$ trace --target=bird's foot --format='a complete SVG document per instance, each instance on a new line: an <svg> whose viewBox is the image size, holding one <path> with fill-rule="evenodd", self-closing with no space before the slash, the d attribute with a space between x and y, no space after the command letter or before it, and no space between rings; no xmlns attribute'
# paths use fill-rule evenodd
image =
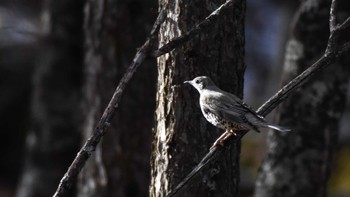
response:
<svg viewBox="0 0 350 197"><path fill-rule="evenodd" d="M236 130L231 129L227 131L232 135L230 135L225 138L226 140L229 136L233 135L237 137L238 136L236 132Z"/></svg>
<svg viewBox="0 0 350 197"><path fill-rule="evenodd" d="M213 144L210 148L210 151L212 151L212 149L216 146L220 145L220 146L224 147L224 146L223 142L232 135L238 136L237 135L234 130L226 130Z"/></svg>

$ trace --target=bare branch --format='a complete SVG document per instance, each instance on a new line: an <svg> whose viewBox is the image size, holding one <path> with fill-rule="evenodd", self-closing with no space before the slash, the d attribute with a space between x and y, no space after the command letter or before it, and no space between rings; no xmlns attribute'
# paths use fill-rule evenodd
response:
<svg viewBox="0 0 350 197"><path fill-rule="evenodd" d="M350 17L346 19L336 30L340 31L344 31L346 29L350 27Z"/></svg>
<svg viewBox="0 0 350 197"><path fill-rule="evenodd" d="M336 0L332 0L331 6L330 9L330 13L329 26L330 32L333 32L335 30L336 26L336 13L335 15L337 7L336 4Z"/></svg>
<svg viewBox="0 0 350 197"><path fill-rule="evenodd" d="M340 52L344 54L345 50L338 50L340 51L333 52L329 55L324 55L319 59L305 71L295 78L282 88L272 97L261 106L257 111L260 115L265 116L268 114L282 102L297 88L299 87L309 80L310 77L323 68L328 66L335 61L335 59L339 56L335 55L339 53Z"/></svg>
<svg viewBox="0 0 350 197"><path fill-rule="evenodd" d="M165 11L161 11L159 14L157 19L154 24L152 29L151 34L147 40L141 48L137 52L131 64L125 74L121 80L112 97L100 120L97 125L92 134L80 150L68 170L65 174L61 180L59 185L54 195L52 196L56 197L63 196L68 192L70 187L72 186L78 175L88 159L95 150L100 140L107 130L106 130L110 124L111 119L115 113L116 110L121 99L122 94L127 84L128 83L138 67L140 66L148 55L155 44L156 38L161 24L165 18Z"/></svg>
<svg viewBox="0 0 350 197"><path fill-rule="evenodd" d="M327 45L326 52L332 51L336 45L338 35L334 33L337 29L336 18L336 8L337 8L336 4L336 0L332 0L330 10L330 14L329 25L330 33L329 40Z"/></svg>
<svg viewBox="0 0 350 197"><path fill-rule="evenodd" d="M178 37L171 40L171 41L160 48L154 51L152 54L153 57L158 57L162 55L171 51L180 45L186 42L190 39L191 39L198 34L205 28L207 27L215 21L221 15L223 10L226 9L233 7L234 3L234 1L232 0L228 0L214 11L207 17L193 28L184 34Z"/></svg>
<svg viewBox="0 0 350 197"><path fill-rule="evenodd" d="M154 24L150 33L150 37L152 38L153 37L157 37L157 35L159 31L161 24L165 21L166 17L166 12L163 8L163 10L161 10Z"/></svg>
<svg viewBox="0 0 350 197"><path fill-rule="evenodd" d="M260 107L256 112L264 116L268 114L282 102L294 91L302 85L309 81L311 76L317 73L317 71L329 66L350 50L350 42L345 43L339 47L335 47L337 43L335 39L339 34L344 33L345 29L350 25L350 18L349 18L339 26L336 26L335 22L335 12L334 14L335 6L335 0L333 0L332 3L331 14L334 18L330 20L330 36L328 42L327 48L323 56L321 57L312 65L306 70L295 78L282 88L273 96ZM209 164L215 162L229 146L233 143L235 143L243 137L248 131L240 131L237 136L233 135L231 136L224 141L224 147L219 147L217 146L211 149L210 151L202 160L192 171L189 175L188 175L179 183L177 187L172 190L166 197L171 197L178 196L187 188L194 178L198 176L203 169Z"/></svg>
<svg viewBox="0 0 350 197"><path fill-rule="evenodd" d="M220 157L224 151L223 148L224 147L216 148L218 147L214 147L201 161L192 171L192 172L185 177L168 195L167 193L167 197L170 197L179 196L181 193L183 191L191 184L200 173L199 173L207 164L215 161L220 158Z"/></svg>
<svg viewBox="0 0 350 197"><path fill-rule="evenodd" d="M337 1L336 0L332 0L331 6L330 9L330 15L329 24L330 34L329 39L326 50L326 53L336 50L332 48L335 48L337 45L338 39L343 32L350 26L350 17L347 18L341 25L337 25L336 23L337 19L336 16L337 8L337 4L336 6Z"/></svg>

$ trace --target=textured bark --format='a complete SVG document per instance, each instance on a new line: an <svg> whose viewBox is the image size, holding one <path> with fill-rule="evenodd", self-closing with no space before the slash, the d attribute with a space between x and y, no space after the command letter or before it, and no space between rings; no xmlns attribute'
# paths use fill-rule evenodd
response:
<svg viewBox="0 0 350 197"><path fill-rule="evenodd" d="M78 147L79 142L78 123L78 110L80 95L82 55L81 57L82 13L83 0L75 1L66 0L64 1L46 1L46 8L43 12L43 33L48 33L42 43L42 50L39 54L38 60L36 64L32 82L31 125L27 135L25 148L26 148L23 173L18 186L16 196L21 197L32 197L50 196L53 194L60 179L73 157Z"/></svg>
<svg viewBox="0 0 350 197"><path fill-rule="evenodd" d="M288 134L282 134L274 132L270 132L268 136L268 148L267 155L263 162L257 179L255 197L277 196L296 196L300 197L321 196L326 196L326 190L338 137L338 127L339 120L343 112L346 100L349 72L343 65L345 60L341 63L336 63L315 76L312 80L297 91L278 108L277 115L278 124L292 128L292 132ZM284 72L282 82L286 83L302 71L324 52L326 47L329 33L328 25L330 1L324 0L310 0L303 3L296 14L292 35L287 44L285 59Z"/></svg>
<svg viewBox="0 0 350 197"><path fill-rule="evenodd" d="M156 123L153 135L151 166L151 176L150 196L159 197L164 196L181 181L203 157L220 133L203 118L198 103L198 93L190 87L183 85L183 81L199 75L209 75L223 89L242 97L244 64L244 25L245 1L236 1L233 9L226 10L226 15L219 21L211 26L194 39L183 46L163 56L158 59L158 80L156 112ZM229 196L236 195L238 191L239 173L239 160L240 143L234 144L223 158L211 166L206 175L181 196ZM162 26L160 32L160 45L164 44L173 38L182 35L197 23L202 20L224 1L211 2L195 1L170 1L162 0L158 2L161 8L166 8L168 12L168 18Z"/></svg>
<svg viewBox="0 0 350 197"><path fill-rule="evenodd" d="M155 95L156 68L146 64L131 83L110 127L107 139L105 137L79 175L78 196L116 196L120 197L133 196L147 196L149 182L151 138ZM152 5L149 1L122 1L112 0L94 1L90 0L86 2L85 17L85 30L86 34L85 41L86 48L85 57L85 69L84 100L82 111L84 115L83 126L84 141L90 136L95 127L115 88L115 85L123 74L135 51L149 31L150 25L145 25L152 21L149 10Z"/></svg>

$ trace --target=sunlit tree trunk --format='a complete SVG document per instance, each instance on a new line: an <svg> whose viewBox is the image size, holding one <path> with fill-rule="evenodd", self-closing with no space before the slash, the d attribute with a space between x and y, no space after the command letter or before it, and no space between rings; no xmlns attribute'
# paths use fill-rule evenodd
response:
<svg viewBox="0 0 350 197"><path fill-rule="evenodd" d="M282 196L287 197L299 197L326 196L327 192L326 188L330 173L337 143L339 124L339 120L344 110L348 85L349 72L342 61L331 66L315 76L312 81L304 85L301 89L297 91L279 107L277 114L278 124L292 128L292 132L287 134L282 134L274 132L270 132L268 136L268 150L267 155L262 165L257 179L255 197L270 197L274 196L278 197ZM284 68L283 83L286 83L313 63L325 50L329 33L328 22L330 1L326 0L311 0L303 2L295 17L294 24L291 36L287 43ZM340 5L338 9L343 9Z"/></svg>
<svg viewBox="0 0 350 197"><path fill-rule="evenodd" d="M219 132L203 118L198 103L199 94L190 87L183 85L183 81L199 75L208 75L223 89L242 97L244 64L244 26L245 0L235 1L234 8L225 11L225 16L212 25L197 37L183 46L178 48L172 52L163 56L158 59L158 75L156 117L156 123L153 135L152 156L151 163L152 167L151 176L150 196L157 197L165 196L172 189L186 176L208 151ZM232 196L237 194L239 178L239 163L240 143L231 146L224 157L211 166L207 173L182 196ZM166 8L169 17L161 27L159 37L161 46L173 38L183 34L208 15L224 1L203 1L199 0L189 1L173 1L159 0L160 8Z"/></svg>

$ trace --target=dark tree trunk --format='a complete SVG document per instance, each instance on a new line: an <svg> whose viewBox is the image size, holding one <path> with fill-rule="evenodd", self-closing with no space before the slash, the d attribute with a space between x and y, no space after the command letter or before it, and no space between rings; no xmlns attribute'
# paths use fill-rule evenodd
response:
<svg viewBox="0 0 350 197"><path fill-rule="evenodd" d="M81 48L83 5L83 1L80 0L76 1L64 0L66 1L46 1L45 11L43 9L43 33L47 34L43 41L42 49L39 54L32 81L33 88L31 110L31 125L27 136L25 148L26 148L23 172L18 188L16 196L21 197L32 197L51 196L55 191L60 179L64 173L74 156L79 144L78 122L81 80L81 68L82 63Z"/></svg>
<svg viewBox="0 0 350 197"><path fill-rule="evenodd" d="M278 108L277 119L280 125L285 125L291 128L292 132L288 134L283 134L270 132L268 136L268 152L259 172L256 186L255 197L262 197L282 196L287 197L299 197L326 196L327 192L326 190L338 137L339 120L344 110L349 74L348 69L346 69L344 63L337 63L318 74L314 77L312 81L306 84L296 92ZM295 17L292 35L287 44L283 78L283 83L287 82L293 78L302 71L324 52L327 43L329 32L328 25L330 1L326 0L310 0L303 3L300 7Z"/></svg>
<svg viewBox="0 0 350 197"><path fill-rule="evenodd" d="M149 181L151 141L152 127L155 104L155 90L156 68L151 66L152 61L147 64L135 76L128 89L120 105L107 135L102 141L80 174L78 188L78 196L86 197L91 196L107 197L114 196L122 197L147 196ZM83 135L85 140L90 136L110 98L121 76L124 72L136 50L145 38L150 29L154 16L150 11L152 7L152 2L143 0L129 1L106 0L98 1L89 0L86 4L85 13L85 80L83 97Z"/></svg>
<svg viewBox="0 0 350 197"><path fill-rule="evenodd" d="M208 75L223 89L242 97L244 65L244 26L245 0L235 1L234 9L224 11L226 15L207 29L202 34L183 46L170 53L158 58L158 80L156 114L156 123L153 135L151 166L152 166L151 176L150 196L157 197L165 196L172 189L186 176L208 151L213 142L220 133L204 119L199 108L198 93L190 87L183 85L183 81L199 75ZM208 169L206 174L182 196L232 196L237 194L239 178L239 163L240 143L231 146L226 155ZM208 2L199 0L189 1L171 1L159 0L160 8L166 8L169 17L160 29L160 45L164 44L173 38L183 34L204 18L225 1Z"/></svg>

